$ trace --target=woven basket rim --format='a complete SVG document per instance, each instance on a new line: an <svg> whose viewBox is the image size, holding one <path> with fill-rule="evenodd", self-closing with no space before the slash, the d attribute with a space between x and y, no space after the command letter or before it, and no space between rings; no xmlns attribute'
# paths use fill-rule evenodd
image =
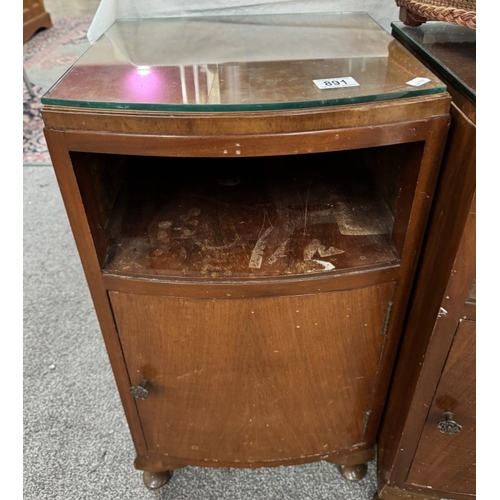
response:
<svg viewBox="0 0 500 500"><path fill-rule="evenodd" d="M476 29L476 4L475 0L426 0L422 1L418 0L396 0L396 4L400 7L403 7L417 15L428 20L441 21Z"/></svg>
<svg viewBox="0 0 500 500"><path fill-rule="evenodd" d="M398 0L397 3L403 6L416 4L447 8L452 8L464 10L474 12L476 11L476 0L422 0Z"/></svg>

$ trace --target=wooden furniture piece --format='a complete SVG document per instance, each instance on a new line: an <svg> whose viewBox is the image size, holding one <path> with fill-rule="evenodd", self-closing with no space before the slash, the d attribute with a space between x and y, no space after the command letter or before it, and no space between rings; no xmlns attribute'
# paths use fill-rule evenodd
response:
<svg viewBox="0 0 500 500"><path fill-rule="evenodd" d="M45 9L43 0L23 0L23 43L30 39L35 33L41 29L44 29L52 27L52 23L50 15Z"/></svg>
<svg viewBox="0 0 500 500"><path fill-rule="evenodd" d="M215 467L264 467L326 460L339 465L346 479L362 479L368 461L373 459L376 436L448 129L450 97L441 82L366 14L337 14L153 19L117 22L42 99L47 143L95 307L137 453L135 463L149 488L158 488L169 480L172 470L188 465Z"/></svg>
<svg viewBox="0 0 500 500"><path fill-rule="evenodd" d="M452 121L427 235L398 360L379 439L378 460L379 498L385 500L443 498L461 500L475 498L475 331L476 327L475 296L475 134L475 31L438 22L410 29L401 23L393 23L393 35L432 68L447 84L453 99L451 113Z"/></svg>

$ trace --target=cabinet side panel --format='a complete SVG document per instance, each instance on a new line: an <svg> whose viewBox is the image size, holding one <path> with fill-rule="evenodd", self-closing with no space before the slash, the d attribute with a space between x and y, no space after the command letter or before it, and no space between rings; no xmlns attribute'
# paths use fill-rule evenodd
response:
<svg viewBox="0 0 500 500"><path fill-rule="evenodd" d="M380 485L395 484L402 488L428 408L420 404L421 398L430 402L434 385L439 378L446 354L455 330L454 321L458 320L463 304L462 296L466 293L462 286L467 286L471 268L475 267L475 258L462 258L461 264L456 259L475 189L475 127L460 110L454 107L452 111L452 121L433 207L416 278L397 363L379 435L378 475ZM444 319L448 325L447 333L434 336L435 347L433 352L430 345L441 305L446 294L446 289L451 276L455 276L453 292L447 294L453 297L454 311L451 304L444 305L449 314ZM458 275L451 273L454 262L463 269ZM470 243L460 251L466 256L471 248Z"/></svg>
<svg viewBox="0 0 500 500"><path fill-rule="evenodd" d="M64 132L45 129L44 132L61 194L87 282L115 378L135 446L138 452L144 450L145 444L136 407L129 397L128 389L130 384L109 300L103 280L98 257L96 250L97 246L92 234L87 217L65 138Z"/></svg>
<svg viewBox="0 0 500 500"><path fill-rule="evenodd" d="M115 202L123 182L123 159L118 155L94 155L83 153L70 153L71 159L88 222L92 234L100 264L103 265L109 249L109 244L106 231Z"/></svg>

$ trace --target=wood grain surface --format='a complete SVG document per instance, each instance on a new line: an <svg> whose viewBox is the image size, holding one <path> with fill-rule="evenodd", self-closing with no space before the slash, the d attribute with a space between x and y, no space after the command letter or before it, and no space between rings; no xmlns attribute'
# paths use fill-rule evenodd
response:
<svg viewBox="0 0 500 500"><path fill-rule="evenodd" d="M148 450L197 463L218 464L264 464L296 458L309 459L374 443L374 435L365 435L384 342L383 327L388 304L392 300L394 285L390 283L356 290L315 295L245 299L207 300L139 295L109 292L128 369L133 385L147 378L150 395L147 400L137 402Z"/></svg>

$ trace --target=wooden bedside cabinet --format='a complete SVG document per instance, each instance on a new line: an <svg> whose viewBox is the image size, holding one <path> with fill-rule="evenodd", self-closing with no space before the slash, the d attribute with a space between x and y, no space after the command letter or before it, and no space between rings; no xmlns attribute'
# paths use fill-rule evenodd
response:
<svg viewBox="0 0 500 500"><path fill-rule="evenodd" d="M436 194L408 318L403 333L403 341L379 439L379 498L384 500L442 498L463 500L475 497L476 428L475 341L476 328L475 293L475 187L476 183L475 110L475 32L469 29L440 23L429 23L417 28L406 27L401 23L393 23L393 34L439 75L447 84L453 99L451 112L452 120Z"/></svg>
<svg viewBox="0 0 500 500"><path fill-rule="evenodd" d="M339 465L347 479L361 479L374 455L375 440L448 129L450 97L441 81L364 13L340 14L154 19L117 22L42 99L47 142L137 452L135 463L149 489L165 485L174 469L189 465L216 467L264 467L326 460ZM409 83L416 77L427 79L420 87Z"/></svg>

